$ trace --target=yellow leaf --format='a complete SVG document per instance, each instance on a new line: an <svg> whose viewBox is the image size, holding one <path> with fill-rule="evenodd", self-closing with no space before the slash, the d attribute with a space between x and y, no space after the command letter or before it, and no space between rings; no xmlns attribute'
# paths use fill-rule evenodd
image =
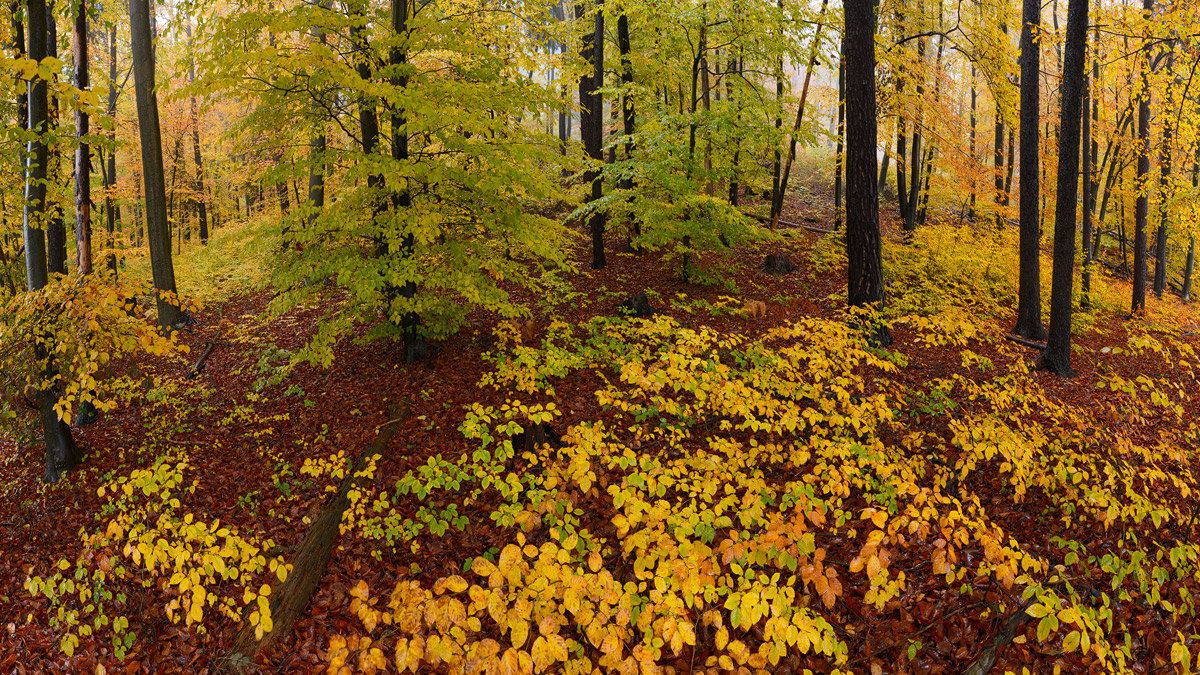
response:
<svg viewBox="0 0 1200 675"><path fill-rule="evenodd" d="M548 642L544 636L539 636L534 642L531 650L531 654L536 672L540 672L546 670L554 661Z"/></svg>
<svg viewBox="0 0 1200 675"><path fill-rule="evenodd" d="M510 637L513 646L519 648L524 644L528 636L529 630L529 625L525 620L515 616L515 612L509 612Z"/></svg>
<svg viewBox="0 0 1200 675"><path fill-rule="evenodd" d="M715 638L716 646L718 650L724 650L729 640L729 634L727 629L723 625L717 632Z"/></svg>

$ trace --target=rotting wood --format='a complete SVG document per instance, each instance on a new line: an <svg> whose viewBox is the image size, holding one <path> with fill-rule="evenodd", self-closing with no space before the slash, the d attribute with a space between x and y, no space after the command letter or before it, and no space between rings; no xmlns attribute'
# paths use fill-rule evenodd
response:
<svg viewBox="0 0 1200 675"><path fill-rule="evenodd" d="M357 476L372 459L381 455L398 430L398 422L408 418L411 411L408 401L394 404L388 414L389 421L378 428L377 437L357 458L352 469L342 481L336 493L317 517L292 557L291 570L285 581L271 597L270 607L273 629L258 639L255 635L255 628L245 621L231 643L227 657L230 666L236 670L253 666L255 656L285 638L306 609L311 596L318 586L337 539L342 515L349 505L348 491L359 485L361 479Z"/></svg>
<svg viewBox="0 0 1200 675"><path fill-rule="evenodd" d="M1046 349L1046 344L1043 342L1039 342L1027 339L1016 335L1006 334L1004 337L1009 340L1027 347L1042 350Z"/></svg>
<svg viewBox="0 0 1200 675"><path fill-rule="evenodd" d="M229 346L229 343L217 341L210 341L206 343L206 347L197 361L191 369L185 379L191 380L201 373L202 373L206 366L207 360L216 346Z"/></svg>
<svg viewBox="0 0 1200 675"><path fill-rule="evenodd" d="M815 227L803 224L779 219L778 225L789 228L797 228L819 233L824 234L831 234L833 230ZM742 211L743 215L753 218L767 224L771 224L771 219L768 217Z"/></svg>
<svg viewBox="0 0 1200 675"><path fill-rule="evenodd" d="M1020 626L1031 617L1026 611L1028 605L1022 607L1008 619L990 645L985 649L974 663L964 671L964 675L984 675L989 672L995 663L1001 650L1013 641Z"/></svg>

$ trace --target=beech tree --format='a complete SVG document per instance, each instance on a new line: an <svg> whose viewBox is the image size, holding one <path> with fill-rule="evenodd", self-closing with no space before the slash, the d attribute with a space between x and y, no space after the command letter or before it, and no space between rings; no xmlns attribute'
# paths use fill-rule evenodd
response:
<svg viewBox="0 0 1200 675"><path fill-rule="evenodd" d="M880 307L884 301L882 270L882 255L877 187L877 127L875 89L875 31L877 2L873 0L845 0L845 28L843 49L846 73L845 116L846 138L846 242L848 265L848 302L851 307ZM875 323L868 328L869 341L877 346L885 346L891 343L890 331L883 323Z"/></svg>
<svg viewBox="0 0 1200 675"><path fill-rule="evenodd" d="M155 89L155 59L150 22L150 0L130 0L130 22L134 79L142 157L142 173L146 207L146 226L156 298L159 326L165 329L182 326L189 320L182 308L177 294L166 206L165 179L157 96Z"/></svg>
<svg viewBox="0 0 1200 675"><path fill-rule="evenodd" d="M48 125L48 107L47 82L38 73L29 82L27 91L29 131L33 134L26 148L25 191L23 218L27 287L30 292L42 291L49 283L45 229L47 219L47 194L46 185L48 154L44 138ZM47 363L37 393L40 419L45 447L45 469L43 480L51 484L60 478L63 470L70 469L81 460L67 422L61 418L57 409L58 393L53 386L54 374L53 355L43 346L39 346L37 357ZM28 0L27 7L29 41L27 52L30 58L39 61L47 57L48 41L47 9L44 0Z"/></svg>
<svg viewBox="0 0 1200 675"><path fill-rule="evenodd" d="M1019 205L1020 255L1017 321L1013 333L1032 340L1045 340L1047 335L1041 318L1039 173L1040 149L1039 129L1040 125L1040 58L1038 42L1041 23L1041 0L1023 0L1023 23L1021 33L1020 140Z"/></svg>
<svg viewBox="0 0 1200 675"><path fill-rule="evenodd" d="M1050 323L1046 349L1040 357L1041 366L1061 376L1074 377L1071 361L1072 292L1074 279L1076 218L1080 157L1080 143L1088 10L1088 0L1069 0L1064 47L1056 208L1055 213L1054 248Z"/></svg>
<svg viewBox="0 0 1200 675"><path fill-rule="evenodd" d="M75 238L77 274L86 275L92 273L91 166L90 145L83 139L89 132L89 120L81 100L75 110L76 139L77 145L74 164L75 180ZM87 7L86 0L80 0L76 6L73 35L73 42L75 66L75 87L82 91L89 89L88 67L89 63Z"/></svg>
<svg viewBox="0 0 1200 675"><path fill-rule="evenodd" d="M585 33L581 42L581 55L586 62L590 62L591 71L582 73L579 80L580 124L581 135L588 157L595 163L603 160L603 96L600 89L604 86L604 15L602 3L597 1L594 12L594 22L589 32ZM606 265L604 246L605 213L597 208L590 216L588 222L592 243L592 269L603 269ZM584 172L584 182L592 187L588 201L595 202L603 196L602 173L594 168ZM577 17L587 17L592 12L584 2L576 5Z"/></svg>
<svg viewBox="0 0 1200 675"><path fill-rule="evenodd" d="M1146 310L1147 258L1147 236L1149 209L1151 98L1150 83L1150 72L1153 68L1149 52L1150 40L1148 33L1143 42L1146 53L1141 60L1141 92L1138 96L1137 137L1138 144L1136 177L1137 193L1135 211L1135 227L1132 298L1131 310L1135 315ZM1148 19L1153 12L1154 0L1143 0L1144 15Z"/></svg>

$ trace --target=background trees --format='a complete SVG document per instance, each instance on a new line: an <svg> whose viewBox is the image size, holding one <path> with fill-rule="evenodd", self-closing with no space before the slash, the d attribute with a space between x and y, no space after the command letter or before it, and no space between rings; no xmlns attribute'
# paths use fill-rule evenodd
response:
<svg viewBox="0 0 1200 675"><path fill-rule="evenodd" d="M668 8L633 0L592 3L537 2L496 9L482 0L454 4L253 2L236 8L220 0L191 0L178 4L89 5L85 2L3 7L14 61L0 87L7 116L20 128L0 137L0 152L11 171L1 177L0 291L7 299L95 269L154 278L159 323L165 328L185 322L171 255L204 243L223 226L265 228L284 245L269 267L279 291L273 309L286 312L332 292L345 294L300 358L327 364L331 345L346 334L402 340L413 361L426 352L425 340L451 337L477 309L516 318L531 311L521 298L566 271L574 227L586 222L593 269L624 249L664 255L684 282L722 283L720 270L706 262L750 239L770 240L793 206L814 196L791 179L796 149L840 180L833 156L845 145L848 306L873 305L881 312L889 278L879 250L896 227L916 252L921 227L951 224L1003 240L1020 230L1015 333L1035 342L1044 338L1040 232L1083 219L1085 242L1069 239L1094 264L1081 268L1062 231L1059 276L1102 270L1131 279L1130 308L1145 309L1149 257L1155 259L1154 291L1191 294L1197 212L1197 90L1189 84L1198 18L1191 6L1098 4L1094 19L1120 29L1093 35L1084 176L1059 172L1075 123L1063 92L1077 91L1059 6L996 0L958 5L936 0L861 6L713 0ZM1073 283L1051 300L1069 315L1076 303ZM1084 213L1070 211L1071 184L1082 181ZM88 70L91 53L105 53L107 69ZM873 61L854 38L879 42ZM875 21L870 34L844 11ZM883 322L872 339L888 342ZM831 210L840 214L840 184ZM1150 242L1151 212L1159 225Z"/></svg>

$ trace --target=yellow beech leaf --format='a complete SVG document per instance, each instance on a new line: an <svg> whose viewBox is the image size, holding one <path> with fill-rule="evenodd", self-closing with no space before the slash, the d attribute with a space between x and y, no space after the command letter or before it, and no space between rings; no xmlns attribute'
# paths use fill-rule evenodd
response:
<svg viewBox="0 0 1200 675"><path fill-rule="evenodd" d="M529 630L528 622L515 615L515 612L509 612L508 616L510 629L510 638L513 646L519 648L524 644L528 636Z"/></svg>
<svg viewBox="0 0 1200 675"><path fill-rule="evenodd" d="M493 573L497 571L495 565L490 561L481 556L473 559L472 562L471 571L483 577L491 576Z"/></svg>
<svg viewBox="0 0 1200 675"><path fill-rule="evenodd" d="M548 642L544 636L539 636L534 642L531 650L531 654L536 672L541 672L545 670L555 661Z"/></svg>
<svg viewBox="0 0 1200 675"><path fill-rule="evenodd" d="M517 650L509 648L500 659L498 665L498 672L502 675L519 675L520 671L520 661Z"/></svg>
<svg viewBox="0 0 1200 675"><path fill-rule="evenodd" d="M410 641L402 637L397 643L395 663L398 672L403 673L406 669L410 669L415 673L419 666L424 655L424 642L422 636L416 636Z"/></svg>

